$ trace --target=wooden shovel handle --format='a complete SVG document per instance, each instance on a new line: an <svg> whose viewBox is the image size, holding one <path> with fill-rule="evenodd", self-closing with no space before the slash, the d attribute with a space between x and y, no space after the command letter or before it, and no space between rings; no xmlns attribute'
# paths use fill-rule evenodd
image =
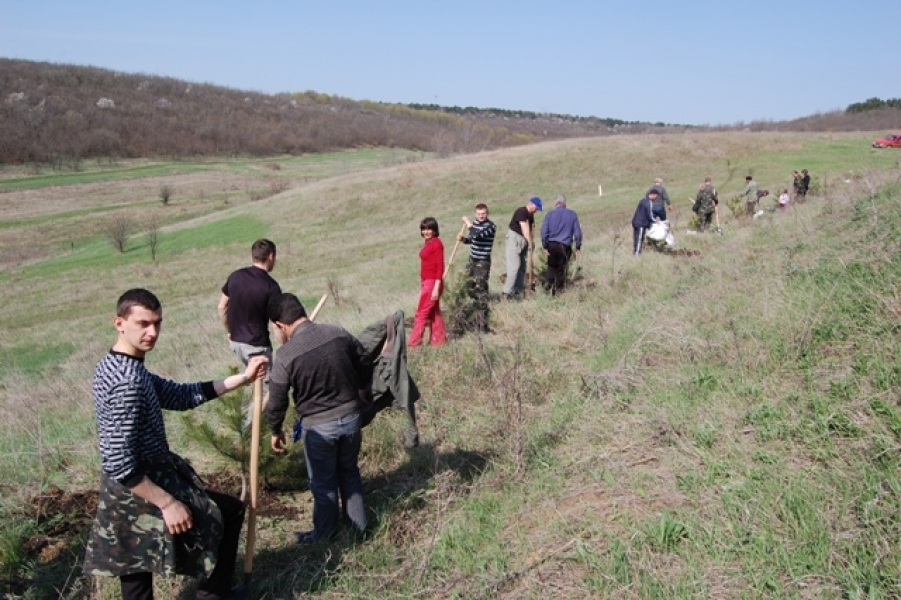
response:
<svg viewBox="0 0 901 600"><path fill-rule="evenodd" d="M447 275L461 241L460 239L457 239L443 274L442 279L446 278ZM463 235L467 227L464 223L459 235Z"/></svg>
<svg viewBox="0 0 901 600"><path fill-rule="evenodd" d="M247 521L248 525L245 552L244 573L245 579L248 583L252 574L256 531L256 512L258 505L258 476L260 445L260 431L262 412L262 391L263 383L261 379L256 379L253 385L253 407L251 431L250 466L250 501L247 512Z"/></svg>

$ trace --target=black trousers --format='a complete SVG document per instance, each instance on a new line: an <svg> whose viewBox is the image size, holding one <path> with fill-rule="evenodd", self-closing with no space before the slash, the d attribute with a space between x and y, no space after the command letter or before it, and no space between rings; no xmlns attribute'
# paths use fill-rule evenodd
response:
<svg viewBox="0 0 901 600"><path fill-rule="evenodd" d="M572 250L571 246L557 242L549 241L546 250L548 251L546 281L545 287L553 293L564 288L566 284L566 279L568 264L572 254Z"/></svg>
<svg viewBox="0 0 901 600"><path fill-rule="evenodd" d="M240 535L243 524L245 505L236 497L206 489L208 494L218 507L223 517L224 530L219 547L217 563L209 578L198 585L198 599L214 599L227 597L231 589L237 558L237 552ZM142 572L120 576L121 591L123 600L153 600L152 572Z"/></svg>
<svg viewBox="0 0 901 600"><path fill-rule="evenodd" d="M643 227L637 227L633 226L633 255L637 256L641 253L645 236L647 229Z"/></svg>

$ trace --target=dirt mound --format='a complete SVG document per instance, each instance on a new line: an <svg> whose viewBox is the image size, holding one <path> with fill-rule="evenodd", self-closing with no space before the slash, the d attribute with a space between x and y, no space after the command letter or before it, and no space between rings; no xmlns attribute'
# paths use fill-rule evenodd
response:
<svg viewBox="0 0 901 600"><path fill-rule="evenodd" d="M68 492L56 486L50 486L46 491L30 498L29 503L32 508L33 516L40 520L48 516L82 514L87 514L92 517L96 511L98 499L97 491L75 492Z"/></svg>
<svg viewBox="0 0 901 600"><path fill-rule="evenodd" d="M30 498L24 513L35 520L38 532L23 540L23 547L27 554L36 558L42 565L55 560L69 546L70 541L86 533L89 529L97 508L98 496L97 491L69 492L55 486L50 486L43 492Z"/></svg>
<svg viewBox="0 0 901 600"><path fill-rule="evenodd" d="M23 546L28 555L37 559L42 565L54 560L76 541L86 535L90 528L97 509L98 495L96 490L71 492L51 485L45 491L30 498L23 510L24 516L35 519L37 532L23 540ZM283 501L279 490L261 485L258 496L259 506L257 513L258 517L269 517L282 516L295 519L298 515L298 507ZM202 476L208 488L239 496L241 489L240 478L225 471Z"/></svg>
<svg viewBox="0 0 901 600"><path fill-rule="evenodd" d="M679 256L690 257L701 256L701 252L698 250L694 250L683 248L677 249L668 249L661 251L664 253L673 256Z"/></svg>
<svg viewBox="0 0 901 600"><path fill-rule="evenodd" d="M257 517L278 517L297 518L302 511L302 507L293 502L292 496L284 494L285 490L278 487L261 482L258 491L258 502ZM212 474L206 474L201 476L206 486L210 489L240 497L242 489L240 476L226 471L220 471ZM244 501L249 503L249 497Z"/></svg>

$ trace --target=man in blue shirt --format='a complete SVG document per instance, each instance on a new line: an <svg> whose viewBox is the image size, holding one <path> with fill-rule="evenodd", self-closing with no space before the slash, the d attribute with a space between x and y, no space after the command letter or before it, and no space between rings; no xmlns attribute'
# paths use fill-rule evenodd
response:
<svg viewBox="0 0 901 600"><path fill-rule="evenodd" d="M555 202L555 208L548 213L541 226L541 234L542 246L547 256L547 269L545 287L553 294L565 287L568 263L572 256L574 246L576 253L580 253L582 242L582 232L579 220L575 211L567 208L565 195L557 195Z"/></svg>

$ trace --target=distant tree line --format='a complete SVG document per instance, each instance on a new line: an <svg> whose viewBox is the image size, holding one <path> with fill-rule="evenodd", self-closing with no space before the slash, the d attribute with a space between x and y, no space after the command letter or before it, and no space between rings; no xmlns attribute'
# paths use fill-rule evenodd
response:
<svg viewBox="0 0 901 600"><path fill-rule="evenodd" d="M884 100L877 97L872 97L863 102L855 103L848 106L846 112L850 114L862 113L886 108L897 109L901 109L901 98L895 98Z"/></svg>
<svg viewBox="0 0 901 600"><path fill-rule="evenodd" d="M415 104L407 104L412 108L419 110L435 111L469 116L484 117L500 117L510 119L521 119L534 120L549 119L569 121L578 123L599 125L610 128L616 126L631 125L642 126L648 123L611 118L601 118L593 116L584 117L565 114L547 113L538 113L531 111L490 108L464 107L455 106L447 107L434 104ZM668 126L662 122L653 124L659 126ZM672 125L676 127L684 127L686 126Z"/></svg>

